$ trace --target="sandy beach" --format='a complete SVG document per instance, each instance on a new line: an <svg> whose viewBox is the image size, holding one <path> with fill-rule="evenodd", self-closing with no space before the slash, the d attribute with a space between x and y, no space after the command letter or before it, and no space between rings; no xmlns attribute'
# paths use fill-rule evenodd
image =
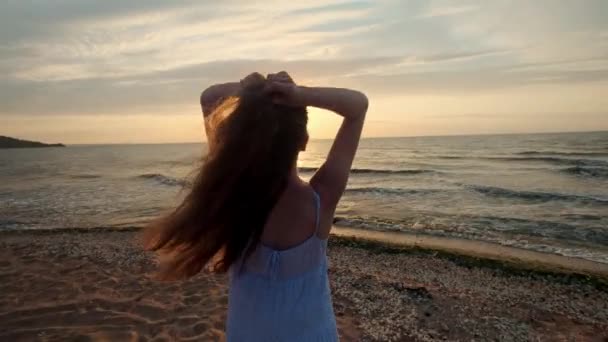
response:
<svg viewBox="0 0 608 342"><path fill-rule="evenodd" d="M333 236L330 245L330 277L342 341L430 341L441 340L464 341L608 341L608 286L602 275L579 275L536 270L484 259L458 256L447 252L416 248L396 248L378 243ZM79 232L66 230L51 232L2 232L0 239L0 341L222 341L227 300L227 277L219 275L203 274L184 282L162 283L151 279L149 272L155 268L152 256L140 250L135 243L136 231L101 231Z"/></svg>

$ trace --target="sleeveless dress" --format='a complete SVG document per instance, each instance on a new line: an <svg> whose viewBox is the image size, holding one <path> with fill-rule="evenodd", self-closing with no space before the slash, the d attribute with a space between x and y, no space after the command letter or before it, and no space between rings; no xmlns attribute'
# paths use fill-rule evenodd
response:
<svg viewBox="0 0 608 342"><path fill-rule="evenodd" d="M314 192L316 212L316 226L314 234L308 239L296 246L285 250L275 250L260 243L248 259L233 266L230 272L230 282L226 338L230 341L338 341L338 337L328 278L327 249L327 240L318 238L320 202L318 194Z"/></svg>

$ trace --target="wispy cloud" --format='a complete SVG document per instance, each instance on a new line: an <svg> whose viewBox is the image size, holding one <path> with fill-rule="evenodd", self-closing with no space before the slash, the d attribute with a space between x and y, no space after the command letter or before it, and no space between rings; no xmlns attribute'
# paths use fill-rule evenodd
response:
<svg viewBox="0 0 608 342"><path fill-rule="evenodd" d="M39 114L152 112L159 108L195 106L197 93L208 83L238 79L251 70L266 72L287 69L304 82L357 86L379 98L399 94L477 94L511 88L556 85L571 87L583 84L597 87L608 82L608 40L607 3L601 0L580 2L526 1L421 1L337 1L315 0L304 2L268 1L261 3L233 0L220 2L140 0L109 2L67 0L59 2L8 1L0 5L0 115ZM573 97L571 108L581 105Z"/></svg>
<svg viewBox="0 0 608 342"><path fill-rule="evenodd" d="M431 6L424 12L418 17L423 18L429 18L449 16L459 15L478 10L479 8L478 6L468 5L462 5L446 4L448 5Z"/></svg>
<svg viewBox="0 0 608 342"><path fill-rule="evenodd" d="M312 15L321 13L336 12L342 13L344 11L358 10L365 9L369 9L374 7L374 1L343 1L345 2L332 3L315 6L301 8L290 11L285 14L290 17L296 15Z"/></svg>

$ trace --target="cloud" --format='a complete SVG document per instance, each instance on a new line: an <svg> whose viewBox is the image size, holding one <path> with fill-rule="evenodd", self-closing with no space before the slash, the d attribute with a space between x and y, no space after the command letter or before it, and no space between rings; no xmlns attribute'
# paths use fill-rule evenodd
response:
<svg viewBox="0 0 608 342"><path fill-rule="evenodd" d="M481 70L447 71L431 71L400 73L390 75L370 73L368 69L380 68L388 70L403 62L403 58L397 57L340 60L238 60L218 61L189 65L171 69L124 76L114 76L33 82L18 80L10 84L0 83L0 88L13 90L0 93L0 113L54 114L120 113L169 111L173 108L196 108L198 95L206 85L238 79L252 70L258 70L265 73L281 70L289 70L297 80L310 84L328 83L359 88L376 95L423 94L455 94L480 93L514 87L559 83L568 84L608 81L608 70L535 70L504 68L488 68ZM478 55L472 53L445 57L431 56L427 59L437 63L454 58ZM25 103L21 94L28 94Z"/></svg>
<svg viewBox="0 0 608 342"><path fill-rule="evenodd" d="M41 80L34 82L22 79L0 82L0 89L11 89L12 91L0 92L0 112L9 113L90 113L98 112L107 113L119 113L137 110L153 111L160 106L170 106L196 103L198 95L205 86L217 82L236 81L254 69L266 73L281 70L289 70L297 80L310 81L321 78L335 78L342 77L373 65L382 64L398 63L400 58L386 57L380 58L342 60L299 60L295 61L269 60L228 60L194 64L165 70L153 71L131 75L84 77L71 77ZM22 97L15 94L28 94L29 101L24 102Z"/></svg>
<svg viewBox="0 0 608 342"><path fill-rule="evenodd" d="M483 92L532 85L593 83L606 81L608 71L607 6L603 1L557 3L543 0L533 2L479 1L448 2L432 1L322 1L298 2L270 1L262 3L239 1L220 2L140 0L113 2L63 0L58 2L38 1L10 1L0 5L0 115L37 114L152 112L161 109L195 107L197 94L209 83L238 79L252 70L267 72L286 69L305 82L356 86L380 96L406 93L429 94L433 93L452 94Z"/></svg>
<svg viewBox="0 0 608 342"><path fill-rule="evenodd" d="M608 69L597 71L531 71L514 73L504 69L484 69L486 70L442 72L430 72L408 73L380 76L371 74L345 78L336 80L343 84L352 84L378 94L396 95L403 94L436 94L450 94L455 95L471 93L481 93L509 88L546 84L567 84L571 86L578 83L603 82L608 80Z"/></svg>
<svg viewBox="0 0 608 342"><path fill-rule="evenodd" d="M318 6L306 7L290 11L286 15L290 17L296 15L308 15L321 13L334 12L340 12L361 9L371 9L375 4L371 1L345 1L343 2L333 3L320 5Z"/></svg>
<svg viewBox="0 0 608 342"><path fill-rule="evenodd" d="M423 13L418 17L423 18L429 18L449 16L459 15L478 10L479 8L478 6L466 5L458 5L448 4L450 5L435 6L431 6Z"/></svg>

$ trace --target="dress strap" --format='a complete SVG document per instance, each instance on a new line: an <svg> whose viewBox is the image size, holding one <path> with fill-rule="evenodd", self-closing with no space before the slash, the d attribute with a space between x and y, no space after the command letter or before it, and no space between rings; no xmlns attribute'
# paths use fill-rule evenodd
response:
<svg viewBox="0 0 608 342"><path fill-rule="evenodd" d="M315 230L315 235L316 235L319 229L320 221L320 197L317 192L313 189L313 193L315 202L315 207L316 211L315 213L316 217Z"/></svg>

